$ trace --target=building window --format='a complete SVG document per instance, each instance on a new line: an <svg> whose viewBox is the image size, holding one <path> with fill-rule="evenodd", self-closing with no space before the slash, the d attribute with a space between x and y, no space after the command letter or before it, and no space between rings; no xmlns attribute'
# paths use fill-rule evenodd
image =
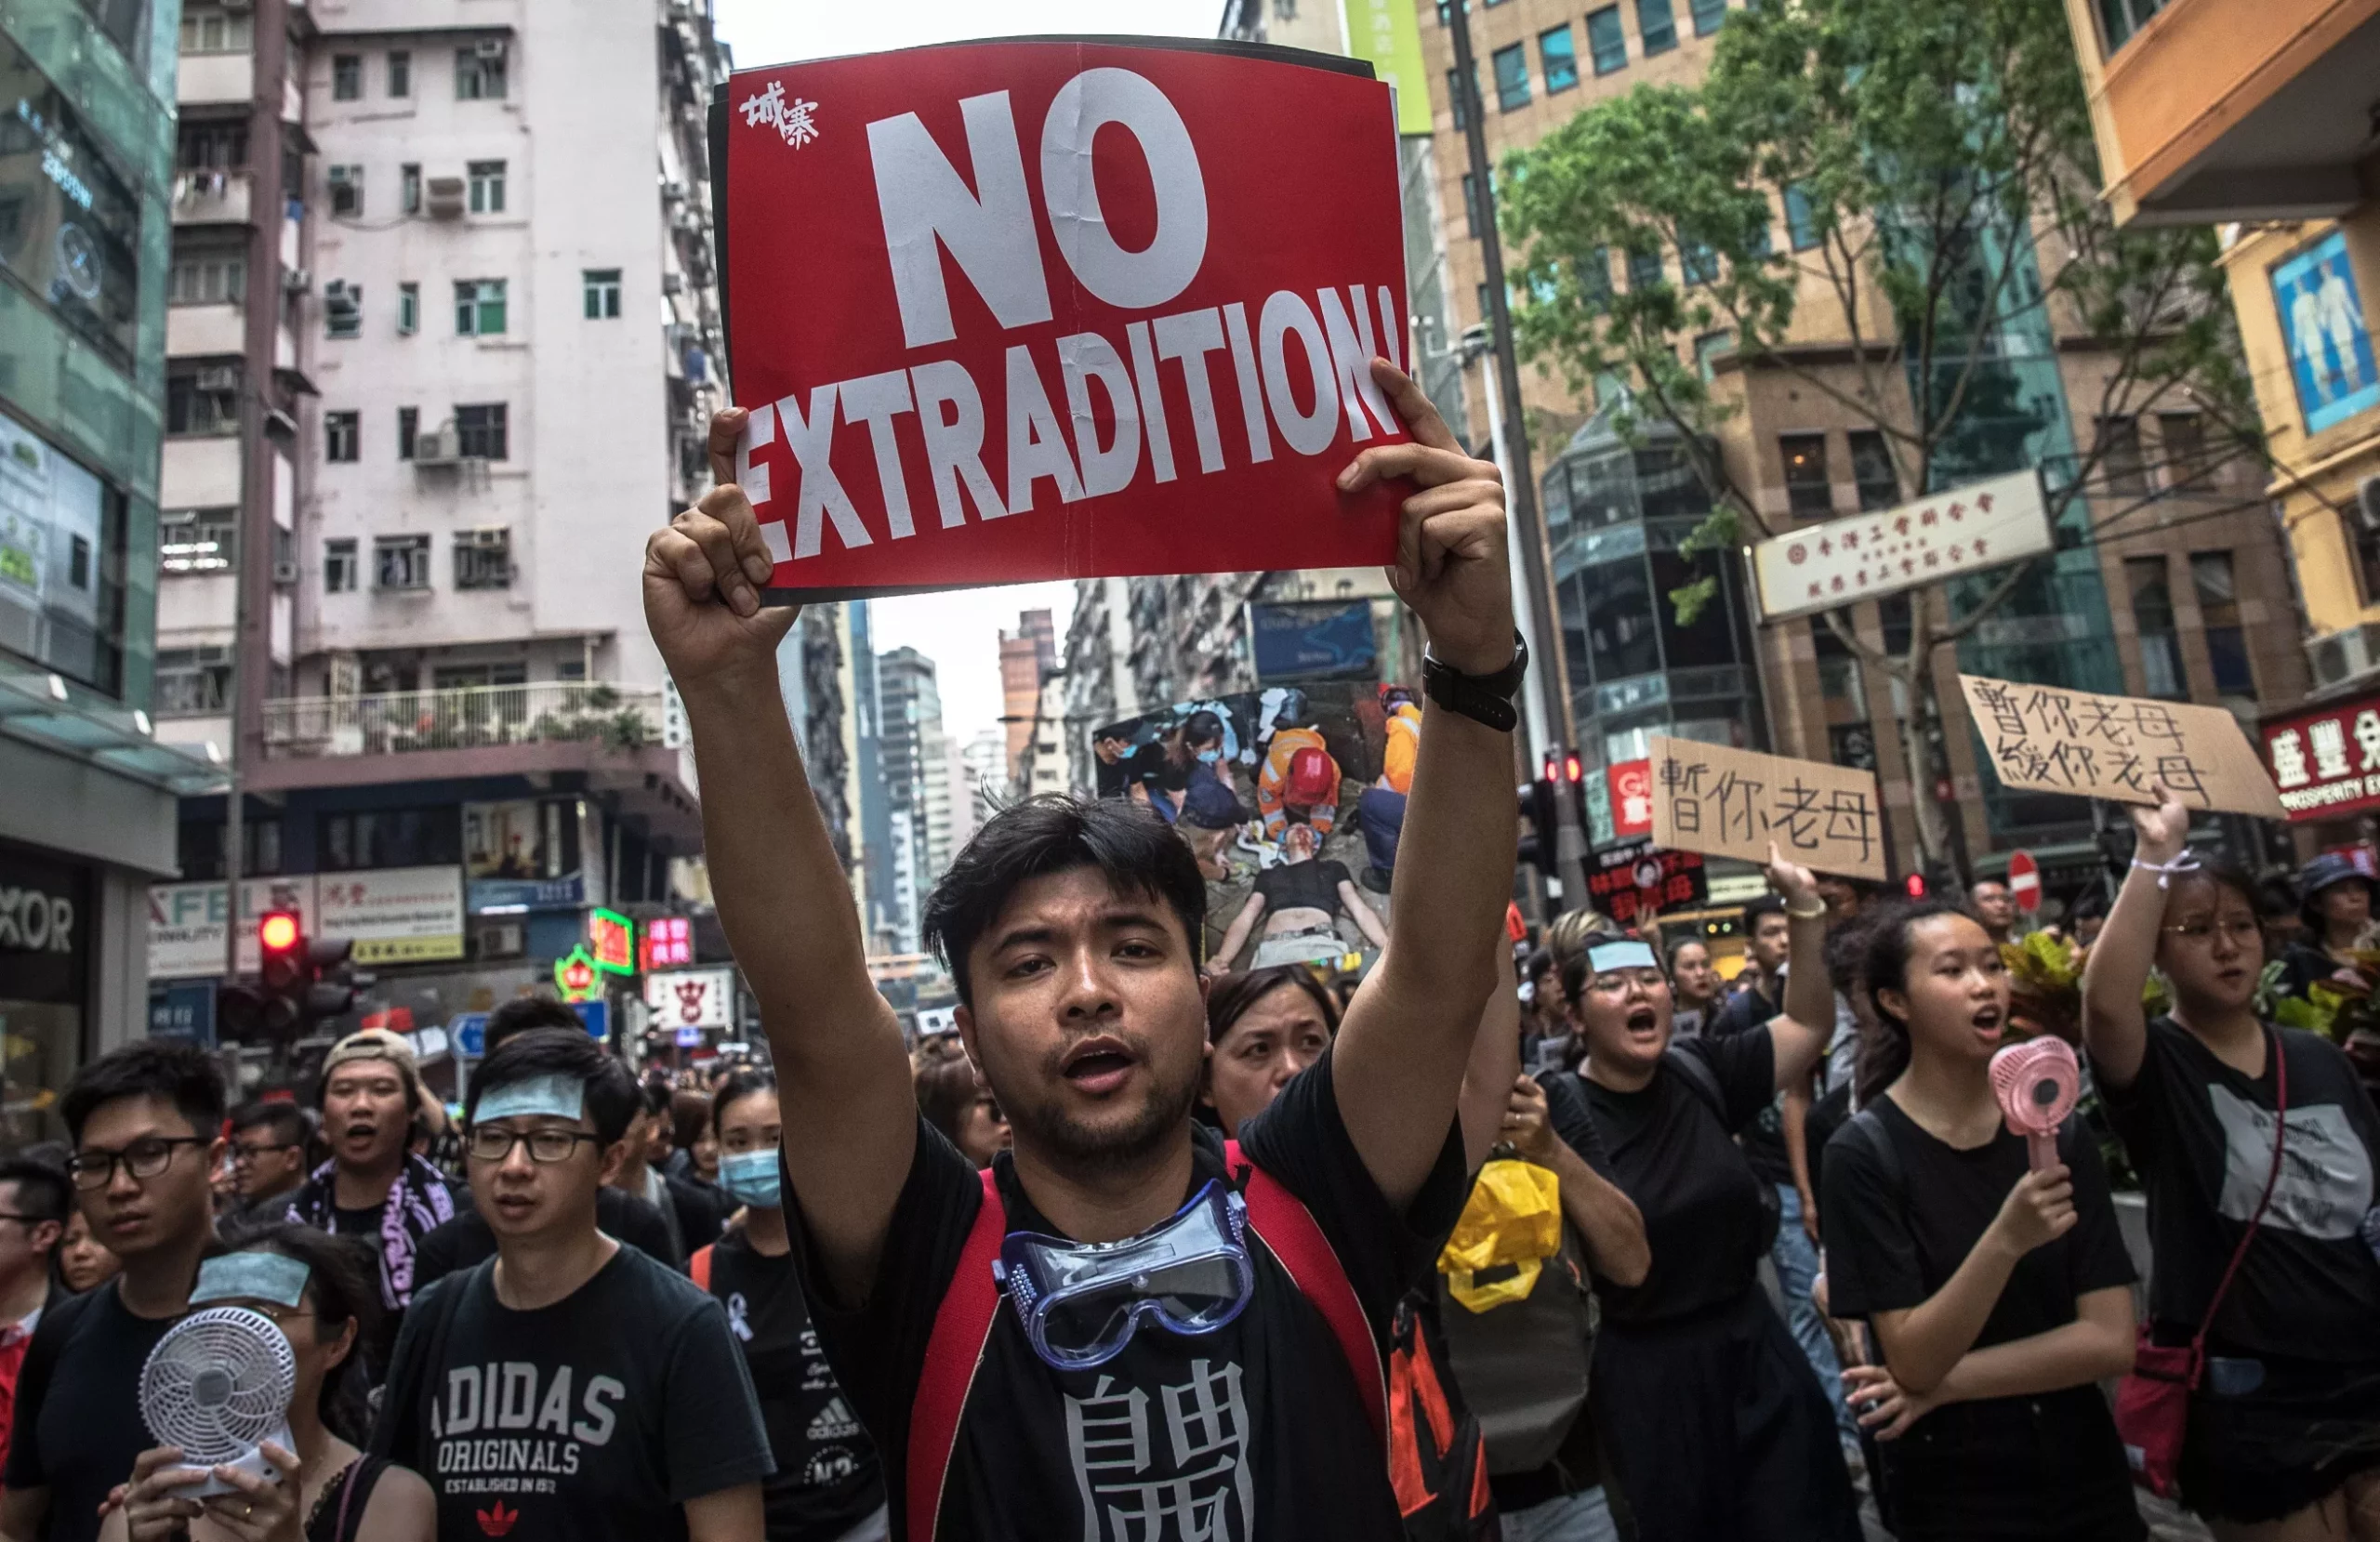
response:
<svg viewBox="0 0 2380 1542"><path fill-rule="evenodd" d="M355 538L333 538L325 540L324 547L324 586L326 593L351 592L357 588L359 574L358 546Z"/></svg>
<svg viewBox="0 0 2380 1542"><path fill-rule="evenodd" d="M1820 244L1821 236L1807 195L1799 185L1789 185L1783 192L1783 204L1791 245L1794 251L1809 250Z"/></svg>
<svg viewBox="0 0 2380 1542"><path fill-rule="evenodd" d="M1680 244L1681 273L1683 282L1690 285L1713 283L1719 279L1719 262L1716 253L1708 244L1687 239Z"/></svg>
<svg viewBox="0 0 2380 1542"><path fill-rule="evenodd" d="M1475 178L1471 173L1463 173L1461 179L1466 222L1465 234L1474 238L1477 236L1481 222L1481 214L1478 204Z"/></svg>
<svg viewBox="0 0 2380 1542"><path fill-rule="evenodd" d="M2105 36L2106 53L2110 56L2121 47L2162 7L2167 0L2096 0Z"/></svg>
<svg viewBox="0 0 2380 1542"><path fill-rule="evenodd" d="M584 315L586 319L617 319L620 315L621 270L588 270L582 271Z"/></svg>
<svg viewBox="0 0 2380 1542"><path fill-rule="evenodd" d="M169 274L168 297L171 304L244 303L246 270L244 256L234 253L183 252L176 254Z"/></svg>
<svg viewBox="0 0 2380 1542"><path fill-rule="evenodd" d="M1530 99L1525 45L1515 44L1494 51L1491 57L1491 66L1501 110L1511 111L1527 105Z"/></svg>
<svg viewBox="0 0 2380 1542"><path fill-rule="evenodd" d="M417 332L419 324L419 286L417 283L406 283L399 284L397 329L401 336L411 336Z"/></svg>
<svg viewBox="0 0 2380 1542"><path fill-rule="evenodd" d="M360 460L360 415L355 410L326 412L324 420L326 461L336 463L352 463Z"/></svg>
<svg viewBox="0 0 2380 1542"><path fill-rule="evenodd" d="M2201 613L2201 624L2212 667L2215 691L2219 696L2254 698L2256 692L2238 600L2233 555L2230 551L2193 552L2190 557L2191 576Z"/></svg>
<svg viewBox="0 0 2380 1542"><path fill-rule="evenodd" d="M1672 0L1637 0L1640 40L1644 54L1649 57L1675 48L1677 42L1677 34Z"/></svg>
<svg viewBox="0 0 2380 1542"><path fill-rule="evenodd" d="M324 286L324 297L326 336L334 339L351 339L361 336L362 312L362 286L340 281L333 281Z"/></svg>
<svg viewBox="0 0 2380 1542"><path fill-rule="evenodd" d="M1822 434L1792 434L1778 437L1790 512L1797 517L1825 517L1833 513L1831 483L1828 471L1826 437Z"/></svg>
<svg viewBox="0 0 2380 1542"><path fill-rule="evenodd" d="M405 98L411 95L411 53L406 50L391 50L387 57L388 95L392 98Z"/></svg>
<svg viewBox="0 0 2380 1542"><path fill-rule="evenodd" d="M218 365L169 376L166 382L166 432L171 435L217 435L235 433L238 423L237 395L241 375L236 365Z"/></svg>
<svg viewBox="0 0 2380 1542"><path fill-rule="evenodd" d="M469 212L475 214L496 214L504 212L506 190L506 162L498 160L468 162L467 169L469 185L468 203Z"/></svg>
<svg viewBox="0 0 2380 1542"><path fill-rule="evenodd" d="M2151 698L2186 700L2189 695L2168 580L2165 556L2125 559L2124 573L2140 648L2145 693Z"/></svg>
<svg viewBox="0 0 2380 1542"><path fill-rule="evenodd" d="M1540 33L1539 41L1545 88L1549 95L1576 86L1580 79L1571 28L1566 23Z"/></svg>
<svg viewBox="0 0 2380 1542"><path fill-rule="evenodd" d="M229 170L244 168L246 164L246 129L244 122L185 121L180 124L177 138L177 167L187 170Z"/></svg>
<svg viewBox="0 0 2380 1542"><path fill-rule="evenodd" d="M318 814L316 849L321 871L332 872L432 865L456 866L462 861L461 820L454 804L439 808L388 809Z"/></svg>
<svg viewBox="0 0 2380 1542"><path fill-rule="evenodd" d="M500 461L508 458L508 404L500 403L458 405L456 410L456 424L458 439L458 454L461 457Z"/></svg>
<svg viewBox="0 0 2380 1542"><path fill-rule="evenodd" d="M493 41L463 46L456 50L455 73L456 99L501 99L507 95L506 62L503 42Z"/></svg>
<svg viewBox="0 0 2380 1542"><path fill-rule="evenodd" d="M421 167L419 164L408 163L401 165L401 213L413 217L421 213L422 202L422 187Z"/></svg>
<svg viewBox="0 0 2380 1542"><path fill-rule="evenodd" d="M1629 290L1634 292L1657 286L1663 282L1663 267L1661 255L1658 249L1629 252L1627 259Z"/></svg>
<svg viewBox="0 0 2380 1542"><path fill-rule="evenodd" d="M1726 20L1727 8L1726 0L1690 0L1690 11L1697 37L1712 35L1717 32Z"/></svg>
<svg viewBox="0 0 2380 1542"><path fill-rule="evenodd" d="M362 60L359 55L342 54L332 58L332 94L335 100L356 100L362 97Z"/></svg>
<svg viewBox="0 0 2380 1542"><path fill-rule="evenodd" d="M2206 491L2211 485L2202 418L2198 413L2171 413L2159 415L2159 426L2166 485L2177 491Z"/></svg>
<svg viewBox="0 0 2380 1542"><path fill-rule="evenodd" d="M337 165L329 167L327 173L331 213L334 217L360 217L364 212L364 167L353 165Z"/></svg>
<svg viewBox="0 0 2380 1542"><path fill-rule="evenodd" d="M1623 69L1628 62L1625 37L1619 7L1615 4L1590 13L1585 19L1590 50L1595 72L1599 76L1610 74Z"/></svg>
<svg viewBox="0 0 2380 1542"><path fill-rule="evenodd" d="M228 571L231 566L236 540L237 509L229 507L163 511L159 522L161 571L170 574Z"/></svg>
<svg viewBox="0 0 2380 1542"><path fill-rule="evenodd" d="M1877 429L1853 429L1846 433L1852 469L1861 511L1866 512L1891 508L1900 500L1897 469L1884 434Z"/></svg>
<svg viewBox="0 0 2380 1542"><path fill-rule="evenodd" d="M414 459L418 428L418 408L411 406L397 408L397 437L398 457L401 461Z"/></svg>
<svg viewBox="0 0 2380 1542"><path fill-rule="evenodd" d="M386 590L421 590L430 587L430 536L424 534L375 537L375 588Z"/></svg>
<svg viewBox="0 0 2380 1542"><path fill-rule="evenodd" d="M508 529L496 528L457 531L454 544L455 586L458 589L509 589L512 574Z"/></svg>
<svg viewBox="0 0 2380 1542"><path fill-rule="evenodd" d="M2100 474L2104 490L2114 494L2145 494L2148 489L2137 418L2130 416L2112 416L2098 420L2102 458Z"/></svg>
<svg viewBox="0 0 2380 1542"><path fill-rule="evenodd" d="M456 281L455 287L456 330L458 336L494 336L505 333L507 321L506 281L502 280Z"/></svg>
<svg viewBox="0 0 2380 1542"><path fill-rule="evenodd" d="M1482 324L1492 323L1491 306L1489 286L1484 283L1476 284L1474 294L1477 317Z"/></svg>
<svg viewBox="0 0 2380 1542"><path fill-rule="evenodd" d="M156 652L153 694L155 715L162 718L212 715L227 710L231 693L231 663L229 649L220 645L186 649L161 649Z"/></svg>
<svg viewBox="0 0 2380 1542"><path fill-rule="evenodd" d="M217 8L186 8L181 20L181 51L185 53L246 53L252 48L252 8L246 7L232 11Z"/></svg>

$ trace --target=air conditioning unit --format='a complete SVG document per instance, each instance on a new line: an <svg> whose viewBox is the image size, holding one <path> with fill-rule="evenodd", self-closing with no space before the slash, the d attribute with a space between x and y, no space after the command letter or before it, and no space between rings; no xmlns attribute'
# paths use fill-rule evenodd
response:
<svg viewBox="0 0 2380 1542"><path fill-rule="evenodd" d="M225 394L237 392L240 383L240 369L234 365L215 365L204 367L197 371L194 381L195 389L203 393Z"/></svg>
<svg viewBox="0 0 2380 1542"><path fill-rule="evenodd" d="M326 312L330 317L341 319L351 318L360 312L360 300L355 290L344 280L332 280L324 284L323 297Z"/></svg>
<svg viewBox="0 0 2380 1542"><path fill-rule="evenodd" d="M473 45L473 54L479 60L502 61L507 55L507 44L502 38L480 40Z"/></svg>
<svg viewBox="0 0 2380 1542"><path fill-rule="evenodd" d="M2368 530L2380 531L2380 475L2364 478L2359 484L2356 504L2357 511L2363 527Z"/></svg>
<svg viewBox="0 0 2380 1542"><path fill-rule="evenodd" d="M672 272L664 274L662 280L662 289L665 296L676 296L681 294L684 288L683 275Z"/></svg>
<svg viewBox="0 0 2380 1542"><path fill-rule="evenodd" d="M2380 625L2370 624L2314 639L2306 645L2317 692L2325 691L2362 678L2380 665Z"/></svg>
<svg viewBox="0 0 2380 1542"><path fill-rule="evenodd" d="M302 267L293 267L284 270L282 280L284 293L292 295L303 295L311 292L312 285L312 277L310 270Z"/></svg>
<svg viewBox="0 0 2380 1542"><path fill-rule="evenodd" d="M452 425L418 433L416 437L413 458L416 466L452 466L462 460L458 430Z"/></svg>
<svg viewBox="0 0 2380 1542"><path fill-rule="evenodd" d="M457 530L453 538L457 548L501 550L509 547L509 527L504 527Z"/></svg>
<svg viewBox="0 0 2380 1542"><path fill-rule="evenodd" d="M464 178L457 176L433 176L425 179L426 210L433 218L456 218L464 213L466 187Z"/></svg>
<svg viewBox="0 0 2380 1542"><path fill-rule="evenodd" d="M295 560L282 560L272 563L271 579L274 586L282 587L293 587L299 582L298 565Z"/></svg>

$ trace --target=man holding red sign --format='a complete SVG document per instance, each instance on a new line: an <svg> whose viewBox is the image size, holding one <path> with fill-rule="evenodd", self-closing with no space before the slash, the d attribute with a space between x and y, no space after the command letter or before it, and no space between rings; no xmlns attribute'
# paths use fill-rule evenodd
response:
<svg viewBox="0 0 2380 1542"><path fill-rule="evenodd" d="M910 1538L1392 1538L1402 1529L1384 1435L1385 1346L1395 1302L1431 1258L1468 1192L1456 1104L1500 960L1516 827L1510 790L1512 697L1527 663L1513 626L1501 488L1494 467L1469 457L1410 379L1377 359L1367 376L1413 439L1366 449L1337 475L1340 492L1399 499L1392 583L1431 637L1427 706L1402 836L1388 947L1350 1006L1333 1048L1227 1145L1190 1117L1208 1048L1199 951L1206 890L1186 846L1149 811L1128 804L1039 797L999 813L972 839L928 902L926 929L951 966L966 1047L1012 1123L1015 1146L984 1176L919 1119L898 1022L869 980L854 904L806 778L779 691L774 651L792 616L760 601L774 565L748 497L727 479L746 414L720 414L710 438L719 486L649 541L643 580L651 631L681 688L704 779L707 844L722 924L760 1005L778 1072L796 1248L827 1356L892 1473L894 1535Z"/></svg>

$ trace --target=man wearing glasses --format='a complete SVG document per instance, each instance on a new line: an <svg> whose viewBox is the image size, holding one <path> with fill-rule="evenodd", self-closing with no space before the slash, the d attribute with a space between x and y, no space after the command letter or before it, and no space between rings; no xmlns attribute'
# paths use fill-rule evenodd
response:
<svg viewBox="0 0 2380 1542"><path fill-rule="evenodd" d="M436 1496L441 1537L499 1537L510 1542L598 1542L686 1538L694 1542L760 1542L764 1531L760 1482L774 1467L756 1397L721 1307L689 1280L598 1228L597 1193L627 1157L624 1137L642 1102L626 1069L578 1029L536 1029L508 1040L489 1053L470 1085L465 1143L473 1195L496 1241L496 1256L417 1293L399 1337L371 1443L374 1452L423 1474Z"/></svg>
<svg viewBox="0 0 2380 1542"><path fill-rule="evenodd" d="M141 1367L152 1348L185 1312L200 1257L214 1238L210 1176L223 1156L224 1086L215 1062L196 1047L160 1039L127 1045L85 1066L68 1086L60 1109L73 1148L69 1173L89 1229L124 1264L117 1280L49 1309L39 1323L22 1369L0 1509L0 1536L10 1542L92 1542L100 1527L99 1507L114 1485L125 1482L147 1440L136 1396Z"/></svg>
<svg viewBox="0 0 2380 1542"><path fill-rule="evenodd" d="M232 1114L230 1153L236 1203L221 1219L227 1223L244 1219L278 1220L284 1218L290 1196L304 1181L310 1128L306 1114L293 1101L251 1101Z"/></svg>

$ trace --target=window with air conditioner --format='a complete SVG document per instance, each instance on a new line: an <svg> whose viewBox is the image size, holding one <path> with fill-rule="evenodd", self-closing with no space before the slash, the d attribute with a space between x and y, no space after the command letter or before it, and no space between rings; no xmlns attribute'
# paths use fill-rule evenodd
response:
<svg viewBox="0 0 2380 1542"><path fill-rule="evenodd" d="M458 336L495 336L503 334L507 327L507 292L506 280L458 280L455 285L456 329Z"/></svg>
<svg viewBox="0 0 2380 1542"><path fill-rule="evenodd" d="M170 435L227 435L236 432L238 424L237 395L239 375L236 367L226 370L202 370L169 375L166 384L166 432Z"/></svg>
<svg viewBox="0 0 2380 1542"><path fill-rule="evenodd" d="M455 586L458 589L509 589L512 575L509 530L503 528L458 531L454 544Z"/></svg>
<svg viewBox="0 0 2380 1542"><path fill-rule="evenodd" d="M353 537L326 539L324 544L324 588L326 593L352 592L358 587L359 574L358 543Z"/></svg>
<svg viewBox="0 0 2380 1542"><path fill-rule="evenodd" d="M507 96L506 53L502 40L489 40L462 46L456 50L455 67L456 97L460 100L500 99Z"/></svg>
<svg viewBox="0 0 2380 1542"><path fill-rule="evenodd" d="M505 403L458 405L456 410L455 429L457 439L457 452L462 457L498 461L508 458L508 409Z"/></svg>
<svg viewBox="0 0 2380 1542"><path fill-rule="evenodd" d="M362 336L362 286L336 280L324 284L324 298L326 336L334 339L353 339Z"/></svg>
<svg viewBox="0 0 2380 1542"><path fill-rule="evenodd" d="M397 408L397 438L398 458L402 460L414 460L418 434L418 408L410 406Z"/></svg>
<svg viewBox="0 0 2380 1542"><path fill-rule="evenodd" d="M235 547L238 511L233 507L162 511L159 520L160 571L169 575L226 572L231 568Z"/></svg>
<svg viewBox="0 0 2380 1542"><path fill-rule="evenodd" d="M374 538L375 589L393 591L422 591L430 587L430 537L424 534Z"/></svg>
<svg viewBox="0 0 2380 1542"><path fill-rule="evenodd" d="M467 169L469 211L473 214L496 214L504 212L506 198L507 163L502 160L468 162Z"/></svg>

